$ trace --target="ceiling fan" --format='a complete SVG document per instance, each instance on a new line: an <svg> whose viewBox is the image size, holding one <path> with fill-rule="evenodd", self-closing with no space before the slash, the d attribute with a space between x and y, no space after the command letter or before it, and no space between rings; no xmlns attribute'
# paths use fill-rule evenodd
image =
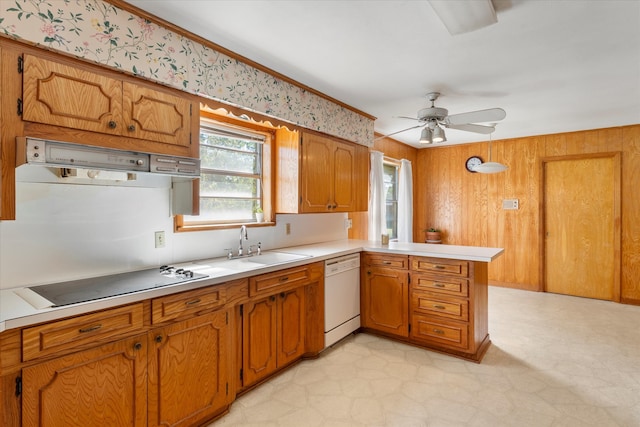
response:
<svg viewBox="0 0 640 427"><path fill-rule="evenodd" d="M435 107L435 102L441 94L438 92L430 92L426 96L431 103L430 107L419 110L416 117L399 116L397 117L413 120L417 120L420 124L408 128L385 135L376 139L387 137L413 129L424 127L421 134L420 143L429 144L433 142L443 142L447 140L443 128L446 128L471 132L482 134L491 134L495 129L495 122L502 120L506 117L506 112L500 108L494 108L450 115L446 108ZM491 125L483 125L477 123L490 123L494 123Z"/></svg>

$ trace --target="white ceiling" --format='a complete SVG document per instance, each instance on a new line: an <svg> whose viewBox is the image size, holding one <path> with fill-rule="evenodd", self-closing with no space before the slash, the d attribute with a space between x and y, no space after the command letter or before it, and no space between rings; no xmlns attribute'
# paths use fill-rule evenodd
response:
<svg viewBox="0 0 640 427"><path fill-rule="evenodd" d="M498 23L473 32L451 36L426 0L368 1L257 1L129 0L136 6L308 86L376 117L375 132L387 134L415 125L413 121L393 116L416 116L418 110L427 106L426 93L437 90L443 94L435 105L449 109L449 115L499 106L507 111L507 117L498 124L492 138L501 139L640 123L640 0L548 0L494 0ZM486 141L488 136L448 129L448 143ZM398 140L416 146L420 129L395 135Z"/></svg>

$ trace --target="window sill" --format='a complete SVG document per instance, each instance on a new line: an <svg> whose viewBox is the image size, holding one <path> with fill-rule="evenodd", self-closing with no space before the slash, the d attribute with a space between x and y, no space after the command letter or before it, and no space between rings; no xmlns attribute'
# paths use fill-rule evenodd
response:
<svg viewBox="0 0 640 427"><path fill-rule="evenodd" d="M277 222L266 221L258 223L257 222L239 223L210 224L202 224L186 225L178 226L174 220L174 232L177 233L181 232L204 231L218 230L229 229L235 229L240 227L244 225L248 228L254 228L275 226Z"/></svg>

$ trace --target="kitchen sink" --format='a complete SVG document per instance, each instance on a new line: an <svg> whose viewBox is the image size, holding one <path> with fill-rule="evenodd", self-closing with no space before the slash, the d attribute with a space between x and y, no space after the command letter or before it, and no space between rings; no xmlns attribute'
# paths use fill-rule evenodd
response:
<svg viewBox="0 0 640 427"><path fill-rule="evenodd" d="M204 264L213 267L242 271L255 269L267 266L276 265L303 259L310 258L310 255L305 255L282 252L269 251L258 255L254 255L240 258L228 259L221 258L198 261L194 262L197 264Z"/></svg>

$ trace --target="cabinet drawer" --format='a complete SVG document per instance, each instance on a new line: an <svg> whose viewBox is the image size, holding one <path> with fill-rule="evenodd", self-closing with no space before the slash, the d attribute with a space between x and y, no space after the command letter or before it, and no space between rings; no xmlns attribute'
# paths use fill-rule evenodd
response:
<svg viewBox="0 0 640 427"><path fill-rule="evenodd" d="M469 330L467 324L444 320L444 319L416 314L412 314L411 338L426 342L438 346L442 346L465 350L468 349L468 336Z"/></svg>
<svg viewBox="0 0 640 427"><path fill-rule="evenodd" d="M412 302L411 306L412 310L427 314L441 316L463 321L468 321L469 317L468 301L463 299L457 299L453 298L447 299L433 296L427 293L416 291L412 291Z"/></svg>
<svg viewBox="0 0 640 427"><path fill-rule="evenodd" d="M178 318L187 315L194 314L203 310L219 307L226 303L226 286L222 284L220 285L189 291L158 298L152 300L152 323L155 324Z"/></svg>
<svg viewBox="0 0 640 427"><path fill-rule="evenodd" d="M24 329L22 333L23 344L22 348L23 362L56 353L61 353L93 343L104 341L117 336L137 331L143 327L143 303L121 307L59 321Z"/></svg>
<svg viewBox="0 0 640 427"><path fill-rule="evenodd" d="M370 267L380 267L400 269L408 269L409 265L409 260L408 256L404 256L381 254L376 254L368 253L364 255L363 264Z"/></svg>
<svg viewBox="0 0 640 427"><path fill-rule="evenodd" d="M249 279L249 294L251 297L255 296L266 295L291 289L305 285L311 281L311 271L309 265L288 269L256 276Z"/></svg>
<svg viewBox="0 0 640 427"><path fill-rule="evenodd" d="M454 275L462 277L468 277L468 262L460 260L442 259L437 258L419 257L411 256L411 269L414 271L429 272L434 273Z"/></svg>
<svg viewBox="0 0 640 427"><path fill-rule="evenodd" d="M468 283L467 279L464 279L440 275L412 274L412 289L427 291L440 294L461 297L468 297Z"/></svg>

